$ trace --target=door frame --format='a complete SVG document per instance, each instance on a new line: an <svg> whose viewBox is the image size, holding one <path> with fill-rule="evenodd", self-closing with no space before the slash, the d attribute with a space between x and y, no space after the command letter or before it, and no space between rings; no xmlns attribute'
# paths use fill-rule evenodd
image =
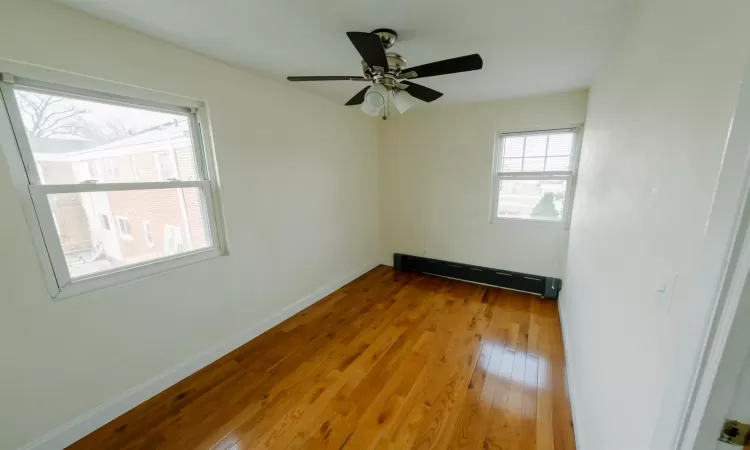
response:
<svg viewBox="0 0 750 450"><path fill-rule="evenodd" d="M716 254L716 246L723 256L720 261L724 264L719 284L712 291L715 298L713 312L708 322L703 345L695 372L674 448L678 450L703 450L716 448L721 427L732 402L734 391L750 348L750 126L750 65L746 70L739 92L738 100L727 141L704 240L704 250ZM701 264L716 264L717 259L705 258Z"/></svg>

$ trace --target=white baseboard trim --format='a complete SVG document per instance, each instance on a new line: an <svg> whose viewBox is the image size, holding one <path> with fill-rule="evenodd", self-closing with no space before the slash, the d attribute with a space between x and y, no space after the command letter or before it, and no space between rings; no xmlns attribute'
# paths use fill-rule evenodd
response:
<svg viewBox="0 0 750 450"><path fill-rule="evenodd" d="M369 264L351 272L335 281L320 288L278 312L214 347L200 353L194 357L128 390L112 400L101 405L54 429L37 439L23 446L18 450L59 450L68 446L130 410L248 342L264 332L318 301L379 265L380 264Z"/></svg>
<svg viewBox="0 0 750 450"><path fill-rule="evenodd" d="M582 423L577 413L576 406L578 404L576 392L571 381L574 365L572 356L573 348L570 344L570 340L564 322L564 314L562 306L558 299L558 310L560 319L565 359L565 380L571 407L576 449L583 450L588 448L583 444L584 440L581 428Z"/></svg>

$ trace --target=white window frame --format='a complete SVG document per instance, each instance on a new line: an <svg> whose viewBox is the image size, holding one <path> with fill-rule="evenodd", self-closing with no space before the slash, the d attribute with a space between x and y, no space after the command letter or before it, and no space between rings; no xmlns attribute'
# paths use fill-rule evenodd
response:
<svg viewBox="0 0 750 450"><path fill-rule="evenodd" d="M132 229L132 224L129 218L121 216L116 216L118 235L123 239L128 240L133 240ZM127 224L128 229L129 227L129 232L123 231L123 223Z"/></svg>
<svg viewBox="0 0 750 450"><path fill-rule="evenodd" d="M228 246L220 196L218 178L207 113L203 103L190 101L183 98L122 85L63 74L50 74L32 70L36 79L19 77L0 72L0 144L5 154L15 189L19 195L44 276L48 292L53 299L61 299L159 274L228 254ZM60 95L111 104L185 115L189 120L199 180L191 181L108 183L87 183L63 185L46 185L41 183L40 175L29 143L14 92L16 86L25 90ZM56 193L102 192L175 188L197 188L202 189L211 246L100 272L73 279L67 266L47 196ZM96 85L96 92L79 86ZM55 83L61 78L65 85Z"/></svg>
<svg viewBox="0 0 750 450"><path fill-rule="evenodd" d="M565 228L569 228L577 176L582 134L583 124L572 127L547 129L538 129L529 131L511 132L500 132L496 133L493 152L491 205L490 210L490 223L500 223L507 221L539 222L558 226L562 224ZM503 156L503 141L505 137L516 136L528 136L538 134L551 134L571 131L574 135L570 158L569 170L565 171L530 172L503 172L499 169ZM504 180L567 180L565 200L563 206L563 213L559 220L515 217L499 217L497 213L500 184Z"/></svg>

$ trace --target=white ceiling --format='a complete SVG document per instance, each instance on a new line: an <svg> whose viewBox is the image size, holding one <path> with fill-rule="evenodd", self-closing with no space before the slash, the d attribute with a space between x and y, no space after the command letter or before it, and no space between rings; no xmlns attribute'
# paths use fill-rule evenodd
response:
<svg viewBox="0 0 750 450"><path fill-rule="evenodd" d="M410 66L477 52L484 58L484 70L425 79L419 82L446 94L437 102L446 103L485 101L588 87L616 41L629 10L630 0L246 0L58 0L67 5L283 82L286 75L361 75L360 57L345 35L345 31L370 31L377 28L392 28L399 33L399 42L391 49L406 57ZM364 85L356 82L326 82L295 83L294 87L307 90L343 104Z"/></svg>

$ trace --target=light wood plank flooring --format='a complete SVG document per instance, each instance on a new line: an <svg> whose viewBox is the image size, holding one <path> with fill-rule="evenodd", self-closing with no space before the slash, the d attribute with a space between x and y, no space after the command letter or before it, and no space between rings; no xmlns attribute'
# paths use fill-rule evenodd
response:
<svg viewBox="0 0 750 450"><path fill-rule="evenodd" d="M77 442L71 449L204 449L227 450L306 448L345 449L423 449L574 450L575 445L564 379L564 355L556 302L525 294L424 275L397 272L382 265L214 363Z"/></svg>

